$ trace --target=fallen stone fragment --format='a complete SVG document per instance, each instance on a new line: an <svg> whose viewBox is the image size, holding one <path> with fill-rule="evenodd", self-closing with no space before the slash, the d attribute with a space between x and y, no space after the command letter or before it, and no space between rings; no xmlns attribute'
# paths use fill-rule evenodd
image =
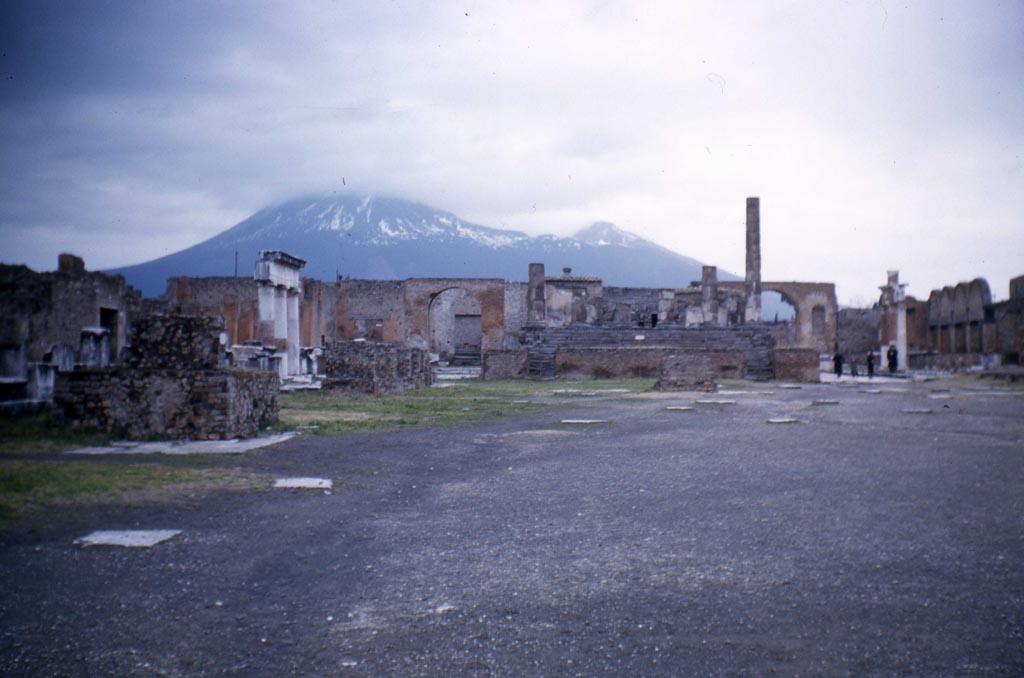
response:
<svg viewBox="0 0 1024 678"><path fill-rule="evenodd" d="M882 389L861 389L862 394L863 393L872 394L878 394L882 393Z"/></svg>
<svg viewBox="0 0 1024 678"><path fill-rule="evenodd" d="M147 442L117 441L108 446L79 448L67 451L66 454L89 455L132 454L158 454L177 455L200 454L241 454L251 450L276 444L294 437L298 433L286 432L280 434L248 439L215 440L203 441L165 441Z"/></svg>
<svg viewBox="0 0 1024 678"><path fill-rule="evenodd" d="M802 386L798 384L778 384L778 388L782 389L791 390L797 390L802 389Z"/></svg>
<svg viewBox="0 0 1024 678"><path fill-rule="evenodd" d="M798 419L788 418L771 418L767 420L767 424L790 424L799 423Z"/></svg>
<svg viewBox="0 0 1024 678"><path fill-rule="evenodd" d="M901 409L902 413L907 414L932 414L935 412L931 409L923 408L910 408L906 409Z"/></svg>
<svg viewBox="0 0 1024 678"><path fill-rule="evenodd" d="M721 399L702 399L700 400L694 400L695 404L708 405L731 405L736 404L737 401L733 400Z"/></svg>
<svg viewBox="0 0 1024 678"><path fill-rule="evenodd" d="M288 477L275 479L274 488L299 489L333 489L333 482L331 479L312 477Z"/></svg>
<svg viewBox="0 0 1024 678"><path fill-rule="evenodd" d="M947 393L934 393L927 396L931 399L938 400L948 400L953 398L953 396Z"/></svg>
<svg viewBox="0 0 1024 678"><path fill-rule="evenodd" d="M607 423L608 420L598 419L565 419L561 420L561 424L570 424L581 425L596 424Z"/></svg>
<svg viewBox="0 0 1024 678"><path fill-rule="evenodd" d="M777 394L773 391L761 390L730 390L729 389L716 391L720 395L739 396L743 395L756 396L773 396Z"/></svg>
<svg viewBox="0 0 1024 678"><path fill-rule="evenodd" d="M181 534L181 530L166 529L162 530L99 530L77 539L73 542L84 547L93 546L108 546L139 547L144 548L153 546Z"/></svg>
<svg viewBox="0 0 1024 678"><path fill-rule="evenodd" d="M671 411L681 411L685 412L694 411L694 407L690 406L668 406L664 409Z"/></svg>
<svg viewBox="0 0 1024 678"><path fill-rule="evenodd" d="M817 399L812 401L811 405L816 406L837 405L841 404L839 400L829 399Z"/></svg>

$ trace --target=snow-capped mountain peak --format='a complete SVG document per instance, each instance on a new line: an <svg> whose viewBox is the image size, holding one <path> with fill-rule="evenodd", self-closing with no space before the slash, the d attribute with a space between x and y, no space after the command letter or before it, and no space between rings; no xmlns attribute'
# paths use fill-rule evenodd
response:
<svg viewBox="0 0 1024 678"><path fill-rule="evenodd" d="M575 234L573 238L583 243L598 246L611 246L632 247L647 242L642 238L619 228L615 224L608 222L596 222L582 229Z"/></svg>

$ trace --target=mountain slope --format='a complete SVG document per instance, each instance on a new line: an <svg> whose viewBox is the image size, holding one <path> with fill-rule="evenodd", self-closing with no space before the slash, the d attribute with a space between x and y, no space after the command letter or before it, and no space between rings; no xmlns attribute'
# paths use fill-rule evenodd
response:
<svg viewBox="0 0 1024 678"><path fill-rule="evenodd" d="M600 276L608 286L681 287L700 279L702 264L601 221L568 238L549 236L532 237L522 232L496 229L464 221L455 215L420 204L397 199L340 195L292 200L262 210L219 235L187 249L146 263L114 270L148 296L161 295L170 276L233 276L237 252L238 276L250 277L260 249L281 249L308 261L302 275L331 282L339 275L352 278L399 279L414 277L489 277L526 281L529 262L544 262L549 275L559 275L563 267L572 267L574 274ZM738 279L728 273L720 272L721 279Z"/></svg>

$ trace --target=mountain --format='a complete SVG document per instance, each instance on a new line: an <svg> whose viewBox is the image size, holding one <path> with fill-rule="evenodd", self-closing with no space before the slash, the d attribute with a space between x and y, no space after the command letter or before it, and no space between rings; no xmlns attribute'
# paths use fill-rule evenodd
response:
<svg viewBox="0 0 1024 678"><path fill-rule="evenodd" d="M702 264L602 221L585 228L572 237L531 236L518 231L497 229L467 222L450 213L396 198L373 198L348 195L303 198L268 207L213 238L182 251L145 263L114 270L149 297L164 293L169 276L232 276L237 256L237 275L250 277L260 249L280 249L308 261L302 275L331 282L338 276L369 279L401 279L415 277L493 277L525 282L530 262L544 262L549 275L560 275L563 267L572 267L574 275L599 276L608 286L683 287L700 278ZM736 276L720 271L722 280L737 280Z"/></svg>

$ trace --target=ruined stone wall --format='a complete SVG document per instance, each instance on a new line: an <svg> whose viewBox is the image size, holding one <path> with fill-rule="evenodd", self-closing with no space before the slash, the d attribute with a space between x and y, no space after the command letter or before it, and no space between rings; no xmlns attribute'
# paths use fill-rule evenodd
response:
<svg viewBox="0 0 1024 678"><path fill-rule="evenodd" d="M431 303L439 294L452 289L461 289L474 298L480 310L481 335L481 350L485 352L502 348L504 336L504 308L505 282L500 279L431 278L427 279L411 279L404 282L404 320L405 328L404 343L408 346L430 350L431 320Z"/></svg>
<svg viewBox="0 0 1024 678"><path fill-rule="evenodd" d="M746 359L743 351L693 351L689 352L670 353L663 358L659 366L658 374L659 378L655 388L659 390L686 390L713 391L716 387L716 381L722 379L734 379L743 378L746 374Z"/></svg>
<svg viewBox="0 0 1024 678"><path fill-rule="evenodd" d="M657 376L662 359L673 353L672 349L661 347L612 347L575 348L560 348L555 355L555 370L558 377L567 379L644 378L653 378Z"/></svg>
<svg viewBox="0 0 1024 678"><path fill-rule="evenodd" d="M336 328L334 335L336 340L364 338L388 343L405 341L407 337L405 325L405 281L383 280L341 280L337 284L335 319ZM426 348L425 339L422 348Z"/></svg>
<svg viewBox="0 0 1024 678"><path fill-rule="evenodd" d="M407 348L397 344L388 344L365 341L340 341L326 345L323 361L325 375L324 387L329 388L377 395L385 393L400 392L430 385L432 379L428 352L420 349Z"/></svg>
<svg viewBox="0 0 1024 678"><path fill-rule="evenodd" d="M678 320L674 311L674 290L650 288L604 287L602 295L598 303L598 324L614 326L641 326L650 326L652 314L657 315L659 322L670 322ZM619 310L624 306L628 306L629 310L628 322L624 323L623 313Z"/></svg>
<svg viewBox="0 0 1024 678"><path fill-rule="evenodd" d="M504 329L507 343L507 338L524 327L528 320L528 283L506 282L504 297Z"/></svg>
<svg viewBox="0 0 1024 678"><path fill-rule="evenodd" d="M55 388L55 411L58 420L76 428L98 429L131 439L226 439L255 436L269 423L277 419L279 382L276 373L235 370L159 370L135 368L113 368L58 373Z"/></svg>
<svg viewBox="0 0 1024 678"><path fill-rule="evenodd" d="M138 318L131 329L131 344L126 361L129 367L140 369L201 370L213 370L223 367L225 362L225 345L221 341L223 326L220 318L181 316L157 316Z"/></svg>
<svg viewBox="0 0 1024 678"><path fill-rule="evenodd" d="M303 279L302 285L303 293L300 309L300 342L302 346L324 346L338 339L336 316L338 301L338 285L311 279Z"/></svg>
<svg viewBox="0 0 1024 678"><path fill-rule="evenodd" d="M0 315L3 319L0 344L23 346L25 362L42 362L53 345L64 345L78 351L82 329L106 325L110 331L111 359L117 361L120 350L126 345L127 329L141 308L141 293L129 286L123 277L87 271L81 259L70 255L61 255L59 271L38 273L24 266L0 265Z"/></svg>
<svg viewBox="0 0 1024 678"><path fill-rule="evenodd" d="M549 328L544 331L542 341L544 346L556 348L559 354L564 349L576 350L615 346L623 347L668 349L672 352L695 351L740 351L746 356L747 376L753 379L769 379L773 377L772 351L775 347L774 338L770 330L762 325L752 325L732 328L660 326L656 328L632 328L624 329L582 326L575 326L568 328ZM654 370L648 376L656 376L658 363L645 363Z"/></svg>
<svg viewBox="0 0 1024 678"><path fill-rule="evenodd" d="M815 349L809 348L776 348L774 352L774 358L775 378L780 381L788 381L810 383L816 383L820 381L820 355Z"/></svg>
<svg viewBox="0 0 1024 678"><path fill-rule="evenodd" d="M229 335L228 346L260 339L258 300L258 284L250 277L205 277L197 278L180 276L169 279L167 289L161 299L163 312L170 314L208 317L222 319L224 329Z"/></svg>
<svg viewBox="0 0 1024 678"><path fill-rule="evenodd" d="M508 349L491 351L484 354L482 362L482 380L511 379L525 377L527 368L527 349Z"/></svg>

